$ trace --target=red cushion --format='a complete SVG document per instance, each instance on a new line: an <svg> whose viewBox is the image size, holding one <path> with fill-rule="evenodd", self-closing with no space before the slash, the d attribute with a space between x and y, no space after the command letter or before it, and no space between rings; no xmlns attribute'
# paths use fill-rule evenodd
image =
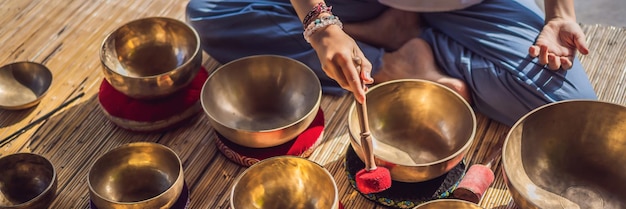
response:
<svg viewBox="0 0 626 209"><path fill-rule="evenodd" d="M322 109L320 108L315 118L306 130L293 140L287 142L287 143L273 147L265 148L252 148L239 145L227 139L218 133L218 139L216 140L216 144L221 152L229 159L243 166L249 166L261 160L272 157L286 155L307 157L311 154L306 151L312 151L320 140L324 129L324 115Z"/></svg>
<svg viewBox="0 0 626 209"><path fill-rule="evenodd" d="M209 75L204 68L202 68L190 84L179 91L173 94L163 98L148 100L142 100L129 97L113 88L104 78L101 84L98 97L100 103L107 113L115 117L141 122L152 122L166 119L183 112L194 105L199 100L202 87Z"/></svg>

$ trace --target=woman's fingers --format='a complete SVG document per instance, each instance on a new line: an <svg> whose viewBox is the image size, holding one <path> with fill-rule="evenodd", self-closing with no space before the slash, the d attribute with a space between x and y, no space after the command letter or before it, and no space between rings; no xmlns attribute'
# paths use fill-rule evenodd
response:
<svg viewBox="0 0 626 209"><path fill-rule="evenodd" d="M561 65L561 61L560 57L557 57L557 56L553 54L549 54L548 57L548 68L552 70L556 70L560 69Z"/></svg>
<svg viewBox="0 0 626 209"><path fill-rule="evenodd" d="M548 47L546 45L542 45L541 47L540 45L539 62L542 64L548 64L549 60L548 59Z"/></svg>
<svg viewBox="0 0 626 209"><path fill-rule="evenodd" d="M365 99L365 92L361 85L361 77L357 70L355 66L355 62L353 61L353 57L349 58L344 58L342 57L337 60L341 69L341 70L349 88L353 93L358 102L363 102ZM363 58L358 58L361 59Z"/></svg>
<svg viewBox="0 0 626 209"><path fill-rule="evenodd" d="M568 70L572 68L573 64L572 59L574 58L572 57L560 57L561 68L565 70Z"/></svg>
<svg viewBox="0 0 626 209"><path fill-rule="evenodd" d="M529 54L531 57L535 57L539 56L540 51L540 47L536 45L532 45L534 46L529 47Z"/></svg>

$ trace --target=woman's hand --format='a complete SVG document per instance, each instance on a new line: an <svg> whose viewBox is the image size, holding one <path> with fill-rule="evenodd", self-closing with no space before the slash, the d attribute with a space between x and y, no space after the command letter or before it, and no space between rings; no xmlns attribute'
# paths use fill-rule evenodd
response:
<svg viewBox="0 0 626 209"><path fill-rule="evenodd" d="M353 93L358 102L363 102L365 99L365 90L361 86L361 79L367 84L373 83L371 76L372 65L366 58L354 40L349 36L337 25L331 25L316 32L310 36L310 43L317 53L321 63L322 68L327 75L338 83L343 88ZM355 57L361 58L361 73L357 72Z"/></svg>
<svg viewBox="0 0 626 209"><path fill-rule="evenodd" d="M547 64L549 69L554 70L562 69L566 70L571 68L577 50L583 54L588 54L589 51L586 44L585 35L579 25L573 20L565 18L554 18L549 20L543 28L538 37L535 44L529 48L529 54L533 57L538 57L541 64Z"/></svg>

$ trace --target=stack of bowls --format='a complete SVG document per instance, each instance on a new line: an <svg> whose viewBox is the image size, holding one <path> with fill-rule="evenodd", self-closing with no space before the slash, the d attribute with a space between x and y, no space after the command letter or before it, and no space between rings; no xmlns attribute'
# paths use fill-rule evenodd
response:
<svg viewBox="0 0 626 209"><path fill-rule="evenodd" d="M114 209L149 208L170 208L178 199L182 192L184 184L184 179L182 163L176 153L167 147L156 143L144 142L136 142L120 146L110 151L99 157L89 170L88 180L91 202L99 209Z"/></svg>
<svg viewBox="0 0 626 209"><path fill-rule="evenodd" d="M393 180L403 182L421 182L433 179L448 172L462 161L474 139L477 124L474 112L468 103L457 93L442 85L430 81L413 79L391 81L380 84L368 90L367 95L367 113L374 146L374 157L377 165L387 167L390 171ZM349 112L348 126L351 137L351 144L360 159L364 159L363 152L360 145L360 128L356 109L354 103Z"/></svg>
<svg viewBox="0 0 626 209"><path fill-rule="evenodd" d="M626 194L623 190L626 183L626 154L626 106L600 101L570 100L545 105L530 112L521 118L512 128L507 136L502 153L503 174L510 192L517 205L521 208L594 208L613 209L626 208Z"/></svg>
<svg viewBox="0 0 626 209"><path fill-rule="evenodd" d="M312 122L319 110L322 92L319 80L313 71L302 63L290 58L274 55L256 55L235 60L223 65L210 75L202 88L201 99L202 106L215 130L227 139L241 146L252 148L266 148L281 145L293 139L304 131Z"/></svg>

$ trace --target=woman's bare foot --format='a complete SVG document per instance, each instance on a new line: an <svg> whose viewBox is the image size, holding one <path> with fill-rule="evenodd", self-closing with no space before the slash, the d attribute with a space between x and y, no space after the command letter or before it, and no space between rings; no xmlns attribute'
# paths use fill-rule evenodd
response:
<svg viewBox="0 0 626 209"><path fill-rule="evenodd" d="M389 51L394 51L398 49L408 41L413 38L417 37L420 33L421 24L419 14L414 12L409 12L391 8L389 8L379 16L377 18L364 22L345 24L344 27L344 31L355 39L372 45L384 48Z"/></svg>
<svg viewBox="0 0 626 209"><path fill-rule="evenodd" d="M417 79L422 79L437 82L450 88L460 94L466 101L470 102L471 98L469 90L466 85L462 80L451 77L441 72L435 62L432 50L428 43L421 39L417 38L413 38L406 43L399 49L395 52L387 53L383 56L383 65L379 72L373 76L375 82L380 83L392 80L412 78Z"/></svg>

